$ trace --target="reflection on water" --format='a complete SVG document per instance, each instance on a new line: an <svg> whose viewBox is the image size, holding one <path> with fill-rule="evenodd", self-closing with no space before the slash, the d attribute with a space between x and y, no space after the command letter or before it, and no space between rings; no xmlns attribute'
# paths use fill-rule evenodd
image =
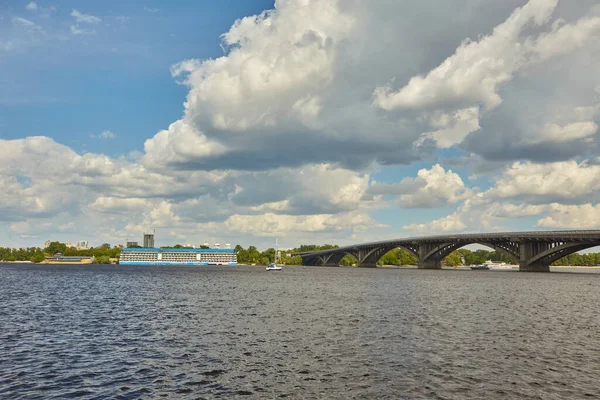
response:
<svg viewBox="0 0 600 400"><path fill-rule="evenodd" d="M550 274L407 269L287 268L281 273L268 273L261 267L220 268L95 266L48 266L0 264L0 398L144 398L153 397L191 398L223 396L253 398L425 398L534 398L555 399L599 396L600 350L600 274Z"/></svg>

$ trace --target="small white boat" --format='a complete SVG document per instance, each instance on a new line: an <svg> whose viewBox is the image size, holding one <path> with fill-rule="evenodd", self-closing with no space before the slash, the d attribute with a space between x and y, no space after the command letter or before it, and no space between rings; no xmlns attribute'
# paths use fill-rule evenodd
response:
<svg viewBox="0 0 600 400"><path fill-rule="evenodd" d="M270 263L266 268L267 271L278 271L282 270L282 267L278 266L274 263Z"/></svg>
<svg viewBox="0 0 600 400"><path fill-rule="evenodd" d="M505 262L495 262L488 260L483 265L488 267L489 270L511 270L513 269L513 265L504 263Z"/></svg>
<svg viewBox="0 0 600 400"><path fill-rule="evenodd" d="M278 243L276 238L276 247L275 251L274 262L268 265L266 268L267 271L278 271L282 270L282 267L278 266L277 267L276 261L277 263L278 249Z"/></svg>

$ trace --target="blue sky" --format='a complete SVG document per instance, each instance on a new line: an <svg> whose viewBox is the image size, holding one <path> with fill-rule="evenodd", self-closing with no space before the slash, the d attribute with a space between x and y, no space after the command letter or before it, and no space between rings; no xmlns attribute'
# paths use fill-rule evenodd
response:
<svg viewBox="0 0 600 400"><path fill-rule="evenodd" d="M181 115L187 89L176 84L169 71L171 65L188 58L213 58L222 55L220 35L228 29L237 18L257 13L272 6L271 1L225 0L220 2L202 1L127 3L117 1L95 2L66 1L36 2L38 7L47 11L30 11L25 8L30 2L13 2L1 12L5 20L19 16L40 25L52 38L29 44L20 51L6 55L2 62L4 95L0 100L0 137L9 139L40 135L48 136L79 151L94 151L116 156L143 149L143 141L174 121ZM71 35L69 29L73 23L72 10L102 18L102 23L88 24L95 34ZM119 142L91 140L90 135L97 135L108 129L117 135Z"/></svg>
<svg viewBox="0 0 600 400"><path fill-rule="evenodd" d="M276 236L284 246L318 242L346 244L389 237L477 231L595 228L600 224L599 83L600 8L595 0L572 2L564 0L459 0L454 5L438 0L411 2L343 2L336 0L247 0L150 2L10 1L0 4L0 183L4 189L0 197L0 246L38 245L46 239L118 243L155 228L158 243L216 241L271 246Z"/></svg>

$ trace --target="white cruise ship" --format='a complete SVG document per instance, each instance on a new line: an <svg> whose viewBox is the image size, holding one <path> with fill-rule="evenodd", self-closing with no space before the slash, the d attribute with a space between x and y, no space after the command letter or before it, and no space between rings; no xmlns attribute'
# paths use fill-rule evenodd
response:
<svg viewBox="0 0 600 400"><path fill-rule="evenodd" d="M211 248L207 249L203 248L126 248L122 250L119 260L119 264L130 265L224 265L233 266L237 265L237 257L234 249L229 249Z"/></svg>

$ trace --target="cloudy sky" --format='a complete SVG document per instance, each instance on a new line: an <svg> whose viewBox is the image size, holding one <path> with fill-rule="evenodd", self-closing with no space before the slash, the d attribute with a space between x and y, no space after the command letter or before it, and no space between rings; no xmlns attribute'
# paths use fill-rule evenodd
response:
<svg viewBox="0 0 600 400"><path fill-rule="evenodd" d="M253 0L124 2L120 1L10 0L0 2L0 246L40 246L44 240L89 240L92 245L140 239L143 231L157 229L157 245L215 242L271 247L277 236L283 248L305 243L350 243L387 238L456 232L600 228L600 4L595 0Z"/></svg>

